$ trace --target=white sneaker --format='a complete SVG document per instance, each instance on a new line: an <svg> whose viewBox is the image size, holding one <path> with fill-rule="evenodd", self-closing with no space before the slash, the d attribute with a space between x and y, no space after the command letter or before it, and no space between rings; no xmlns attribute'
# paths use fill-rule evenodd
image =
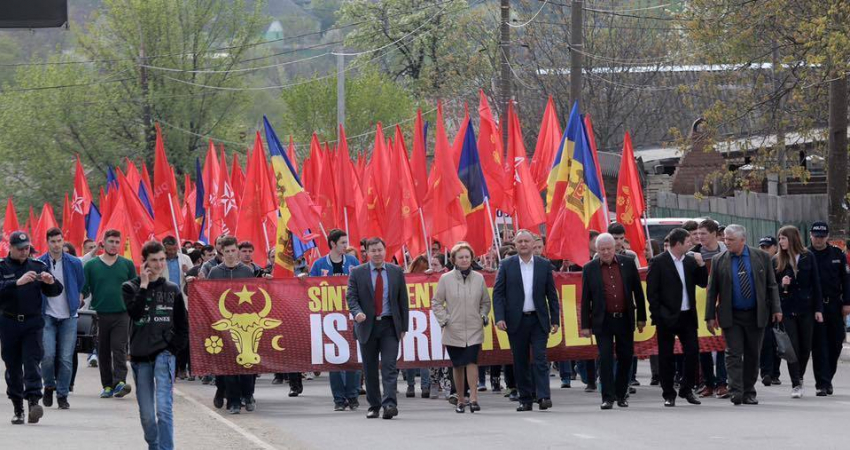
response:
<svg viewBox="0 0 850 450"><path fill-rule="evenodd" d="M803 394L803 390L802 386L797 386L792 388L791 398L802 398Z"/></svg>

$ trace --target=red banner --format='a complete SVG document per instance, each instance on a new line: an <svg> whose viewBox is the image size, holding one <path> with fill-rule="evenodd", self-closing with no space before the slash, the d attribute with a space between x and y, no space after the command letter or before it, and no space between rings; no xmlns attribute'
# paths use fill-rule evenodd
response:
<svg viewBox="0 0 850 450"><path fill-rule="evenodd" d="M353 323L346 301L347 277L317 277L280 280L249 279L196 281L191 284L189 299L190 341L193 372L203 374L241 374L349 370L361 368L359 347L353 336ZM410 302L409 329L400 346L398 366L402 368L440 366L449 365L449 358L441 343L441 330L431 311L431 300L440 275L408 275L406 279ZM561 329L549 338L547 355L550 361L595 359L597 355L596 342L579 336L579 316L581 292L581 273L556 273L555 280L561 299ZM495 329L492 309L479 361L481 365L511 364L512 360L507 333ZM657 353L655 328L650 321L642 333L635 332L635 354L643 358ZM700 319L700 346L703 351L721 350L726 348L722 337L712 337ZM704 311L706 291L697 289L697 311ZM491 293L496 274L486 274Z"/></svg>

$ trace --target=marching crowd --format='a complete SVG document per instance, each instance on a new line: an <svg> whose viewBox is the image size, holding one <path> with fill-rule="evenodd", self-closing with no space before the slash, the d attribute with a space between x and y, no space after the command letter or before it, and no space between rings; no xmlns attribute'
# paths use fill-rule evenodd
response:
<svg viewBox="0 0 850 450"><path fill-rule="evenodd" d="M664 407L674 407L678 397L695 406L708 397L728 399L734 404L758 405L756 385L760 378L764 386L781 385L780 360L786 358L792 398L804 397L804 376L811 356L816 396L830 396L850 312L850 279L846 254L828 242L828 226L816 221L809 231L811 246L804 247L800 229L785 225L775 235L761 238L758 248L748 246L745 227L704 219L672 230L662 243L651 240L647 253L646 290L642 286L638 256L629 249L623 226L613 222L603 234L592 230L588 241L592 260L583 266L544 258L545 239L525 229L503 237L503 245L482 256L462 241L449 250L436 241L428 255L412 256L399 265L388 261L385 243L377 237L360 242L359 252L349 245L347 233L335 228L326 234L330 252L308 266L302 258L295 267L298 276L348 276L347 302L362 357L362 371L330 372L329 379L334 411L357 410L364 393L368 407L366 418L391 419L398 415L396 355L408 327L409 302L404 273L441 273L431 304L452 366L405 370L408 397L414 397L416 377L420 377L422 398L447 398L457 413L481 411L477 392L487 390L486 377L490 374L490 388L504 395L518 404L517 411L553 408L549 379L553 364L546 356L547 336L559 332L561 314L554 272L581 272L582 288L579 324L582 336L595 338L599 358L553 363L565 389L580 377L588 391L601 393L601 409L625 408L637 382L633 335L651 321L656 327L658 355L650 358L651 385L660 385ZM49 251L36 256L25 231L9 234L10 253L0 264L0 344L6 369L7 394L14 406L12 424L38 423L47 407L68 408L77 368L76 342L78 310L87 309L97 312L97 348L88 361L99 368L102 387L100 398L122 398L135 389L145 439L151 449L173 449L172 388L176 379L214 384L213 405L234 414L255 410L255 375L194 374L189 358L188 285L198 279L235 279L271 276L275 251L257 265L252 243L221 235L212 246L188 241L181 246L173 236L144 244L138 273L133 262L119 255L122 240L119 231L107 230L101 242L85 241L80 259L57 227L46 232ZM512 365L479 367L478 360L491 311L495 327L507 333L513 357ZM713 335L721 328L726 351L701 351L697 333L701 319ZM274 374L273 385L289 381L291 397L302 393L304 373ZM696 286L707 289L706 309L697 310ZM481 272L497 273L491 297ZM681 343L681 355L674 352L676 339ZM133 375L133 386L128 377L127 360Z"/></svg>

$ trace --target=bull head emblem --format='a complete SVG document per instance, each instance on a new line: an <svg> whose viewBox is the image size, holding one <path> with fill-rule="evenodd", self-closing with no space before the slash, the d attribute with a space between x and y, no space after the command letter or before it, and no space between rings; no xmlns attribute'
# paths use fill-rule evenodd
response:
<svg viewBox="0 0 850 450"><path fill-rule="evenodd" d="M226 308L225 301L231 289L225 290L219 298L219 310L223 319L212 324L212 328L218 331L230 331L230 335L236 346L238 353L236 360L238 364L246 368L250 368L260 363L261 358L257 352L259 343L264 330L272 329L281 325L281 320L266 318L271 310L272 304L269 294L263 289L258 289L263 295L265 302L263 309L259 312L233 314ZM244 285L242 291L234 293L239 299L239 303L252 303L252 297L255 291L248 291Z"/></svg>

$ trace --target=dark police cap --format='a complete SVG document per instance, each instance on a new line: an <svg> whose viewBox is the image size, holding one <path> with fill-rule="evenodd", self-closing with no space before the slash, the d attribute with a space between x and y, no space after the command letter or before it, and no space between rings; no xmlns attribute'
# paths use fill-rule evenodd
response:
<svg viewBox="0 0 850 450"><path fill-rule="evenodd" d="M771 236L763 236L759 241L759 247L766 247L775 246L777 245L777 241L775 237Z"/></svg>
<svg viewBox="0 0 850 450"><path fill-rule="evenodd" d="M826 237L829 233L828 223L821 221L813 223L810 231L813 236L820 237Z"/></svg>
<svg viewBox="0 0 850 450"><path fill-rule="evenodd" d="M30 245L30 239L29 235L25 232L21 231L15 231L10 235L9 242L10 246L20 249L22 249Z"/></svg>

